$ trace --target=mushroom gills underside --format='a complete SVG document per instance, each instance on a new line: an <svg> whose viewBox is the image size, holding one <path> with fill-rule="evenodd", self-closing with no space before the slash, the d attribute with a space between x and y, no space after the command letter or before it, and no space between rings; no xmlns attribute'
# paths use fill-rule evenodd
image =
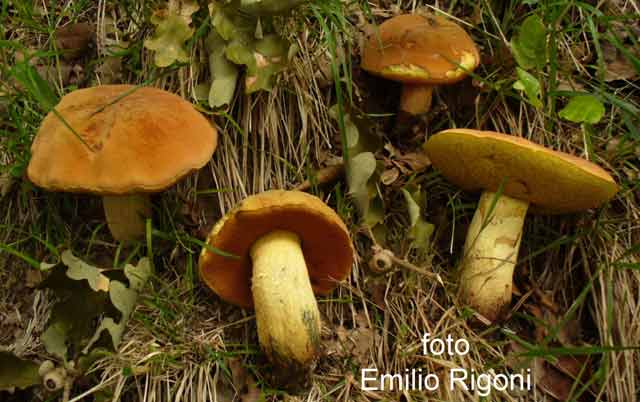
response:
<svg viewBox="0 0 640 402"><path fill-rule="evenodd" d="M518 255L524 221L529 206L529 202L516 199L503 194L499 195L493 192L485 191L481 196L467 233L461 265L460 290L462 301L493 322L500 318L510 304L512 295L513 274Z"/></svg>
<svg viewBox="0 0 640 402"><path fill-rule="evenodd" d="M253 264L252 290L259 340L262 348L273 363L280 367L298 371L303 370L311 363L318 354L320 343L320 316L316 300L314 295L300 242L299 236L292 232L278 230L264 235L253 244L250 252Z"/></svg>

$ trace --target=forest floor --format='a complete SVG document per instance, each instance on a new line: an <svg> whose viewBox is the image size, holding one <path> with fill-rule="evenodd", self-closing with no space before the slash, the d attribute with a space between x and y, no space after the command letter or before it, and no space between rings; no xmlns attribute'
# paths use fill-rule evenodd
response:
<svg viewBox="0 0 640 402"><path fill-rule="evenodd" d="M640 399L640 42L640 3L636 0L568 1L528 0L358 1L322 0L307 2L288 15L270 19L263 29L276 29L291 45L271 90L245 94L244 70L227 106L212 107L208 96L211 79L207 43L215 19L206 1L164 1L14 0L0 3L0 376L0 400L189 401L601 401L636 401ZM34 186L26 176L32 142L42 120L59 98L75 89L117 83L154 86L177 94L193 103L218 129L218 147L209 165L153 198L153 212L144 241L127 246L114 241L105 223L100 196L47 191ZM302 384L289 384L278 376L259 347L254 312L225 303L199 280L197 266L202 243L217 220L247 196L271 189L292 189L310 179L309 190L335 209L349 227L357 256L352 272L329 296L318 297L322 320L322 352ZM479 195L459 190L433 169L421 146L434 133L452 127L501 131L592 161L611 173L621 188L614 199L600 208L572 215L530 215L526 218L509 314L493 323L464 306L457 293L457 265ZM385 20L401 13L441 14L456 21L471 35L481 53L481 63L469 79L434 91L432 110L397 128L400 86L359 69L364 40ZM155 270L143 288L118 342L90 339L112 309L107 298L98 298L105 310L93 309L96 291L59 271L66 249L87 263L94 274L134 285L121 274L123 266L149 260ZM452 369L460 367L477 374L532 371L533 385L530 390L492 390L490 394L445 383ZM391 374L413 369L435 374L443 383L433 392L363 388L363 368ZM67 372L62 389L49 392L43 386L19 381L48 359ZM470 353L442 356L424 355L422 339L427 332L432 337L468 340ZM168 11L187 22L184 40L173 38L151 51L149 43ZM62 315L75 316L74 329L54 336L50 330L56 307ZM318 170L339 165L349 156L347 175L318 183ZM375 172L364 172L351 160L364 150L376 156ZM381 271L368 263L382 248L392 254L392 265ZM174 43L185 52L185 59L171 60ZM344 148L345 140L356 135L362 147ZM170 57L167 67L159 55Z"/></svg>

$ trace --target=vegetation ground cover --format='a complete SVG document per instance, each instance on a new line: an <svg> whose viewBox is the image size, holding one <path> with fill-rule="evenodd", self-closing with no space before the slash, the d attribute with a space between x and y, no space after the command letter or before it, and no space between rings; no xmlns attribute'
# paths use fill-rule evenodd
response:
<svg viewBox="0 0 640 402"><path fill-rule="evenodd" d="M123 269L148 261L155 268L130 314L109 305L105 298L89 299L104 310L82 312L90 332L105 318L129 318L114 351L109 339L95 340L107 348L86 361L72 346L65 351L73 380L65 390L48 394L41 386L0 393L2 400L216 400L220 401L515 400L635 401L640 381L640 266L638 260L640 237L640 3L634 0L574 1L325 1L308 2L263 28L287 40L286 62L265 72L236 54L238 70L231 69L215 87L228 98L210 98L213 14L207 1L13 1L0 4L0 265L0 350L33 362L63 362L43 337L59 297L56 287L54 262L71 261L66 249L93 267L112 270L87 273L87 283L98 277L136 287ZM25 176L32 141L44 116L61 96L74 89L109 83L150 85L171 91L192 102L220 130L219 145L210 165L154 198L154 218L143 241L130 247L112 241L106 226L98 196L46 192L33 186ZM327 298L321 298L323 354L306 383L292 390L280 383L258 345L253 313L230 305L215 297L198 279L197 263L203 240L215 222L247 195L275 188L294 189L307 180L308 191L322 198L340 214L350 229L358 256L350 278ZM452 126L504 131L594 162L611 172L621 188L615 199L600 209L567 216L531 216L527 220L515 278L514 300L507 321L484 323L458 300L456 267L478 196L457 189L432 168L420 149L427 137ZM477 43L483 60L471 77L453 86L436 89L431 111L400 126L396 115L401 86L367 74L358 67L364 40L380 22L400 13L442 14L462 25ZM520 394L496 392L486 398L470 391L441 387L435 393L362 390L361 369L375 366L380 372L400 372L417 367L441 375L458 365L481 372L528 367L535 371L535 390ZM445 361L421 354L421 338L425 334L469 340L472 352ZM167 54L152 41L158 37L159 16L170 7L187 23L175 54ZM324 183L319 172L346 162L346 174ZM385 252L392 262L390 269L380 270L368 262ZM94 292L85 286L80 294L91 298ZM230 91L228 76L239 82ZM249 83L262 87L248 94Z"/></svg>

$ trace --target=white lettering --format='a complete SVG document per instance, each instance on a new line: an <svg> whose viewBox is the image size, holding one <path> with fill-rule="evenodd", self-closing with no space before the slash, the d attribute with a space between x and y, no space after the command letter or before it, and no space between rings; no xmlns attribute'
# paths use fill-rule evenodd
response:
<svg viewBox="0 0 640 402"><path fill-rule="evenodd" d="M380 376L380 380L381 386L380 391L384 391L385 389L385 381L388 380L391 386L387 389L391 391L395 390L394 385L394 380L397 380L398 384L398 386L397 390L399 390L399 391L403 390L402 380L402 376L399 374L383 374Z"/></svg>
<svg viewBox="0 0 640 402"><path fill-rule="evenodd" d="M450 371L450 390L453 391L455 390L454 386L457 381L460 387L464 390L469 390L469 389L465 381L467 378L468 374L466 370L461 368L455 368Z"/></svg>
<svg viewBox="0 0 640 402"><path fill-rule="evenodd" d="M367 369L362 369L361 380L361 389L365 391L375 391L379 389L375 387L369 387L366 385L366 381L374 381L378 378L377 377L378 370L374 368L365 368ZM372 377L369 377L365 375L368 373L375 373L376 376Z"/></svg>
<svg viewBox="0 0 640 402"><path fill-rule="evenodd" d="M423 385L424 383L424 388L429 391L434 391L438 389L440 385L440 381L438 376L432 373L427 375L424 378Z"/></svg>

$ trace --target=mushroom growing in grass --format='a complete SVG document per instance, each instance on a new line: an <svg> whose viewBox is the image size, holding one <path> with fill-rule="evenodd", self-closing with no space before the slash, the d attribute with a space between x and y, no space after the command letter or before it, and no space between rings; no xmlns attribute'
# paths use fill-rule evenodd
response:
<svg viewBox="0 0 640 402"><path fill-rule="evenodd" d="M480 60L479 53L472 39L459 25L441 16L426 16L407 14L397 16L386 21L367 39L363 52L361 65L363 69L378 76L403 83L400 106L401 110L412 115L422 114L430 110L433 87L437 85L453 84L463 79L478 66Z"/></svg>
<svg viewBox="0 0 640 402"><path fill-rule="evenodd" d="M176 95L159 89L126 85L107 85L77 90L66 95L44 119L31 147L32 155L27 172L29 178L34 184L47 190L97 194L102 196L107 223L114 238L121 241L133 240L145 234L145 218L151 216L151 205L148 193L164 190L186 175L204 166L210 159L217 145L217 132L207 120L188 102Z"/></svg>
<svg viewBox="0 0 640 402"><path fill-rule="evenodd" d="M353 260L353 250L347 228L338 215L317 197L303 192L272 190L248 197L217 223L210 234L200 256L199 265L200 276L208 286L224 300L246 308L255 308L259 342L269 358L276 366L298 373L303 372L318 354L320 343L320 317L314 293L325 295L350 273ZM218 249L237 257L230 257L214 251Z"/></svg>
<svg viewBox="0 0 640 402"><path fill-rule="evenodd" d="M619 189L614 180L605 170L586 160L564 153L551 150L521 138L499 133L466 129L450 129L435 134L425 143L425 150L433 164L446 178L463 189L473 191L478 190L483 191L468 231L461 264L460 291L463 301L485 317L493 321L499 318L509 306L512 295L512 279L522 235L524 219L527 212L554 214L572 213L598 207L612 198Z"/></svg>

